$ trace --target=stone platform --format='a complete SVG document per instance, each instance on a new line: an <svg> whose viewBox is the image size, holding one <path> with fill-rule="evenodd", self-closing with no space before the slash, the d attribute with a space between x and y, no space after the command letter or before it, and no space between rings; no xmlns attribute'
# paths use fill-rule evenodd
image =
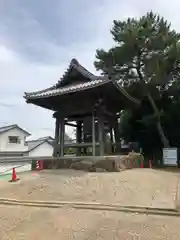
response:
<svg viewBox="0 0 180 240"><path fill-rule="evenodd" d="M141 154L135 153L130 153L127 155L119 155L99 156L94 157L90 156L70 156L72 157L67 156L59 158L52 158L48 160L45 161L44 167L45 169L49 169L53 168L60 169L62 168L69 169L83 170L93 172L99 171L118 172L122 170L135 168L139 167L137 162L143 160L143 156Z"/></svg>

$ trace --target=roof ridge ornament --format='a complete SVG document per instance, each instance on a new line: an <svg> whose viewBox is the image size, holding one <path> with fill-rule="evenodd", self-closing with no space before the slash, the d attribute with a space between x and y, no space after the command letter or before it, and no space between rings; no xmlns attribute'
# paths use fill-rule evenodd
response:
<svg viewBox="0 0 180 240"><path fill-rule="evenodd" d="M80 65L78 61L76 60L78 59L73 58L70 63L70 66L75 65L79 66Z"/></svg>
<svg viewBox="0 0 180 240"><path fill-rule="evenodd" d="M56 84L56 88L57 88L63 84L65 79L69 73L70 73L73 68L77 70L78 72L84 76L84 77L89 78L89 81L95 80L100 78L99 77L95 75L88 70L79 63L77 59L73 58L70 62L69 66L68 67L60 79Z"/></svg>

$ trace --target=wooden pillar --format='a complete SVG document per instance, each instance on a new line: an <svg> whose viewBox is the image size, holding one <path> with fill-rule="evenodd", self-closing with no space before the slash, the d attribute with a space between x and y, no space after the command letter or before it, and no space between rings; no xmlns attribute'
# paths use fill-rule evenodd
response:
<svg viewBox="0 0 180 240"><path fill-rule="evenodd" d="M111 148L111 152L114 153L114 144L113 133L113 129L111 125L110 128L110 136Z"/></svg>
<svg viewBox="0 0 180 240"><path fill-rule="evenodd" d="M81 143L82 141L82 121L77 121L76 137L77 143ZM76 155L79 156L81 155L81 148L78 147L77 150Z"/></svg>
<svg viewBox="0 0 180 240"><path fill-rule="evenodd" d="M101 109L99 109L98 114L98 128L99 136L100 152L100 156L103 156L104 154L104 120L103 111L102 113Z"/></svg>
<svg viewBox="0 0 180 240"><path fill-rule="evenodd" d="M57 157L57 153L59 138L59 125L60 123L58 118L56 118L55 123L55 137L53 138L55 138L54 142L53 151L53 156L56 157Z"/></svg>
<svg viewBox="0 0 180 240"><path fill-rule="evenodd" d="M64 142L65 128L65 123L64 118L60 118L59 122L60 120L60 132L59 136L60 150L59 148L60 152L59 150L60 157L63 157L64 155Z"/></svg>
<svg viewBox="0 0 180 240"><path fill-rule="evenodd" d="M93 109L92 114L92 156L95 156L96 154L96 146L95 131L95 113Z"/></svg>
<svg viewBox="0 0 180 240"><path fill-rule="evenodd" d="M119 127L118 118L115 118L114 125L114 132L115 138L116 148L116 152L119 153L121 148L120 138L120 134Z"/></svg>

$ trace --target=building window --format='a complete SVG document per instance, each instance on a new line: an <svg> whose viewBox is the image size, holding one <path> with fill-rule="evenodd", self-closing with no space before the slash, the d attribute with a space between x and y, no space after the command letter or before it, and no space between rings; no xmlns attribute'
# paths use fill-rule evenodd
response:
<svg viewBox="0 0 180 240"><path fill-rule="evenodd" d="M19 144L20 142L20 138L17 136L11 136L7 137L9 138L9 143L14 143Z"/></svg>

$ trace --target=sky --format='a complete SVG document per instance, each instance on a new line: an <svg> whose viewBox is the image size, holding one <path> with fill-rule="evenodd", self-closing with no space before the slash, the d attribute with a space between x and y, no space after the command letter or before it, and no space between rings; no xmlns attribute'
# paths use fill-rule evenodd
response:
<svg viewBox="0 0 180 240"><path fill-rule="evenodd" d="M112 46L113 42L110 33L113 20L123 20L129 17L138 17L151 10L160 14L173 24L171 26L180 32L180 20L179 16L180 2L177 0L154 0L148 1L136 0L90 0L23 0L0 0L0 113L0 125L17 124L28 131L32 134L31 138L46 136L54 136L54 127L55 123L52 117L53 112L30 104L25 103L23 96L25 92L37 91L49 87L57 82L61 77L68 66L72 58L76 58L80 63L90 71L95 72L93 64L95 57L95 52L97 48L102 48L107 49ZM66 128L67 133L71 136L73 132L71 128Z"/></svg>

